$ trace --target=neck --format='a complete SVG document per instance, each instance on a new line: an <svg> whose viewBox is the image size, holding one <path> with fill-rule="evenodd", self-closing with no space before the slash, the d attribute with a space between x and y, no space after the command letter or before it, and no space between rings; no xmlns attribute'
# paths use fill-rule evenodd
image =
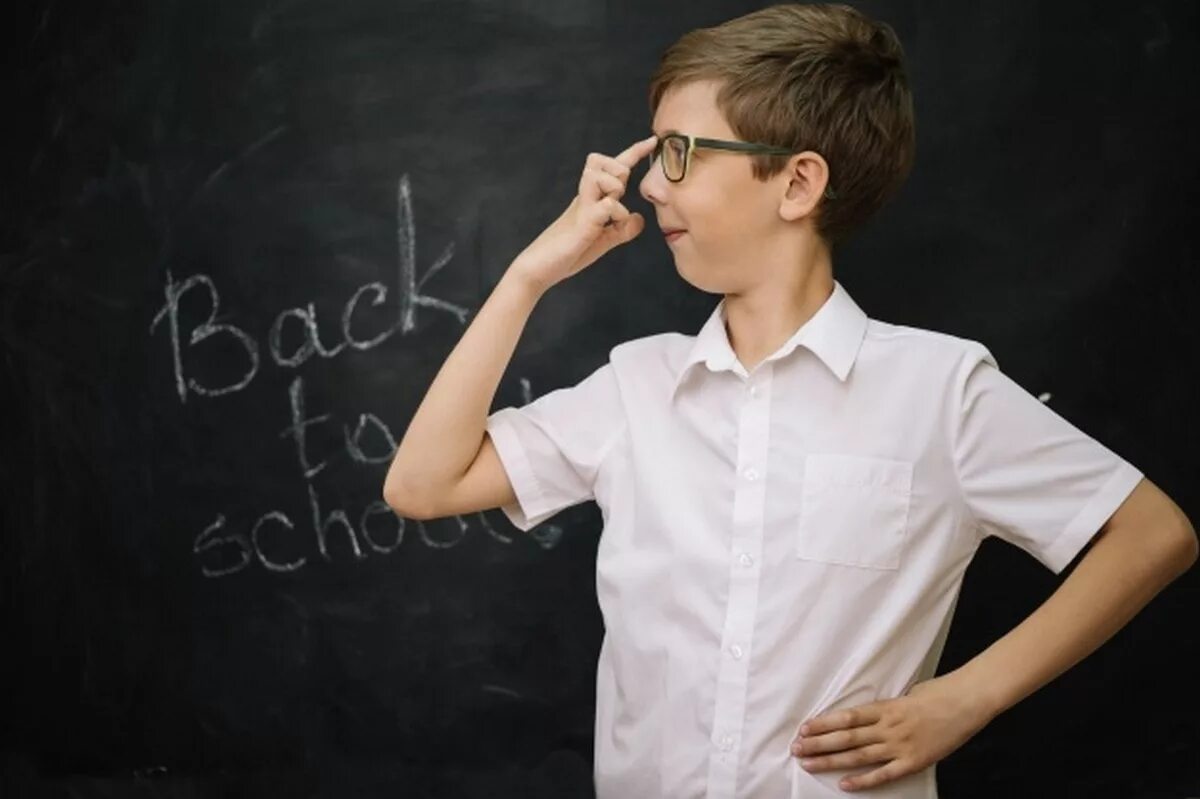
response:
<svg viewBox="0 0 1200 799"><path fill-rule="evenodd" d="M732 348L745 369L749 371L781 346L822 307L833 292L834 284L831 260L826 250L801 268L787 272L788 280L784 284L774 281L761 283L741 292L726 294L724 302L725 329Z"/></svg>

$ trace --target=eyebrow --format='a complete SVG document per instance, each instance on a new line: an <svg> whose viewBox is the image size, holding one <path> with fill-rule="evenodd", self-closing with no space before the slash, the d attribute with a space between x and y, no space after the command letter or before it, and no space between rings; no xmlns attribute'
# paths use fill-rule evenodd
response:
<svg viewBox="0 0 1200 799"><path fill-rule="evenodd" d="M680 132L675 129L667 129L660 133L655 132L652 128L652 132L656 137L661 138L666 135L673 134L679 134Z"/></svg>

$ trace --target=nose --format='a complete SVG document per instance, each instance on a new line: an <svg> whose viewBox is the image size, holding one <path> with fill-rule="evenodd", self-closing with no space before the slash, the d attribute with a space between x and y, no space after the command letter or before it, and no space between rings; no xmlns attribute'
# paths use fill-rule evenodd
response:
<svg viewBox="0 0 1200 799"><path fill-rule="evenodd" d="M659 159L655 158L650 161L648 170L639 183L639 192L644 199L655 205L661 205L665 203L668 183L663 172Z"/></svg>

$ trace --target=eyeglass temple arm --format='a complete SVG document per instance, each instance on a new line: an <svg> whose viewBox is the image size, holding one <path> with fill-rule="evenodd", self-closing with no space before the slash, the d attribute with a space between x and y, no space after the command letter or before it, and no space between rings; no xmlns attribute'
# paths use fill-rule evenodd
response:
<svg viewBox="0 0 1200 799"><path fill-rule="evenodd" d="M689 141L690 150L698 146L709 148L768 155L784 155L793 154L794 151L784 148L745 142L734 142L695 137L691 137ZM827 186L823 195L830 199L838 199L837 193Z"/></svg>

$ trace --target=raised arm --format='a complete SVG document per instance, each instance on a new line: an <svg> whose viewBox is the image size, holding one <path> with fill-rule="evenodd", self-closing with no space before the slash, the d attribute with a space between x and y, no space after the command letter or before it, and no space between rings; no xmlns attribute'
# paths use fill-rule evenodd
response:
<svg viewBox="0 0 1200 799"><path fill-rule="evenodd" d="M538 300L550 287L586 268L609 250L636 237L644 227L642 215L630 212L619 202L635 162L653 151L654 136L632 144L615 158L594 152L588 156L577 194L565 211L513 261L440 369L412 419L390 465L383 489L383 498L395 511L411 518L432 518L500 506L514 500L512 487L485 433L487 416L501 378L512 357L517 342Z"/></svg>

